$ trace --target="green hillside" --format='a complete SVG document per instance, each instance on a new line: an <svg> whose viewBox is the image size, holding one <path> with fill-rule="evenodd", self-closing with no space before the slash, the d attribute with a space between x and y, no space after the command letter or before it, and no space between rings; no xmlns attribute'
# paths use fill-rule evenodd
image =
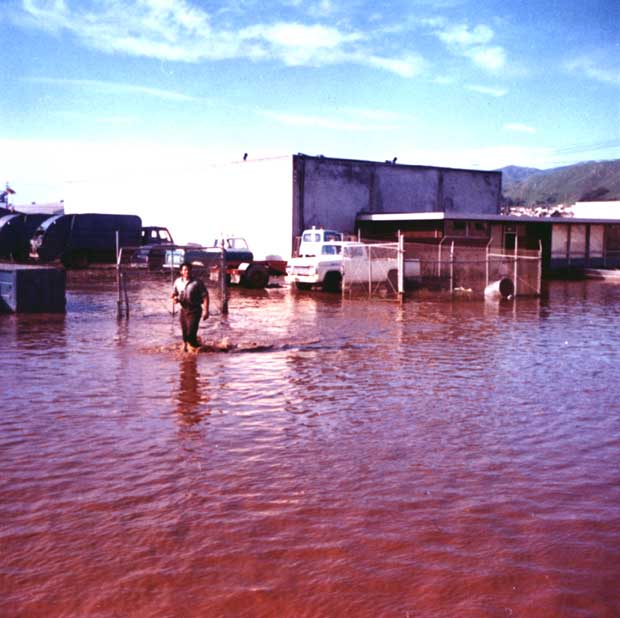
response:
<svg viewBox="0 0 620 618"><path fill-rule="evenodd" d="M542 170L512 166L498 170L503 172L503 190L504 206L535 206L539 205L552 206L560 204L571 205L578 201L620 200L620 159L609 161L586 162L564 167Z"/></svg>

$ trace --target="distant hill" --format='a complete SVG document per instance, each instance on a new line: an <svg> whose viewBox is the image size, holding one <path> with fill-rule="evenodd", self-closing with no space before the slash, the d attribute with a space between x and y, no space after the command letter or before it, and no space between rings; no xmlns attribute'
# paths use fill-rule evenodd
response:
<svg viewBox="0 0 620 618"><path fill-rule="evenodd" d="M571 205L578 201L620 200L620 159L615 160L578 163L573 165L544 170L514 166L508 166L497 171L502 171L503 207L526 206L554 206L560 204Z"/></svg>

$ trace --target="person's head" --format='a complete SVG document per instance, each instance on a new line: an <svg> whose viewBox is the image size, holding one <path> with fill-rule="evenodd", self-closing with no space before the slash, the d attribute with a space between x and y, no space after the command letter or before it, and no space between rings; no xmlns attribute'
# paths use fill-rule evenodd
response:
<svg viewBox="0 0 620 618"><path fill-rule="evenodd" d="M180 267L180 272L182 278L187 279L191 276L192 268L192 264L189 262L183 262Z"/></svg>

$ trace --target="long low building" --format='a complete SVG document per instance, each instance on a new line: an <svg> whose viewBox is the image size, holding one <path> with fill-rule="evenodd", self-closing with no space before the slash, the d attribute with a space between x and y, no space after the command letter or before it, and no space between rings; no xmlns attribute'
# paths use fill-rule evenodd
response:
<svg viewBox="0 0 620 618"><path fill-rule="evenodd" d="M542 218L466 213L427 212L423 213L362 213L357 214L356 227L364 238L381 240L394 239L400 231L408 241L431 243L452 240L482 244L486 243L495 250L512 251L516 248L535 250L541 248L543 271L548 274L578 268L605 268L620 267L620 219L561 218L557 217Z"/></svg>

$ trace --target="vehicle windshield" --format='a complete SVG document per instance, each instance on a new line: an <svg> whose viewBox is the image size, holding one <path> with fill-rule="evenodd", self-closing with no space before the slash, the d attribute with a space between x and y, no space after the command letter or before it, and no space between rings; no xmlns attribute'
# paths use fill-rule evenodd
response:
<svg viewBox="0 0 620 618"><path fill-rule="evenodd" d="M302 239L303 242L320 242L321 238L321 236L320 232L307 232L303 234Z"/></svg>
<svg viewBox="0 0 620 618"><path fill-rule="evenodd" d="M325 255L335 255L340 254L341 250L341 245L337 245L333 244L335 245L323 245L321 253Z"/></svg>
<svg viewBox="0 0 620 618"><path fill-rule="evenodd" d="M248 244L245 238L239 237L232 237L226 238L222 237L214 240L213 247L217 247L224 248L228 250L248 249Z"/></svg>

